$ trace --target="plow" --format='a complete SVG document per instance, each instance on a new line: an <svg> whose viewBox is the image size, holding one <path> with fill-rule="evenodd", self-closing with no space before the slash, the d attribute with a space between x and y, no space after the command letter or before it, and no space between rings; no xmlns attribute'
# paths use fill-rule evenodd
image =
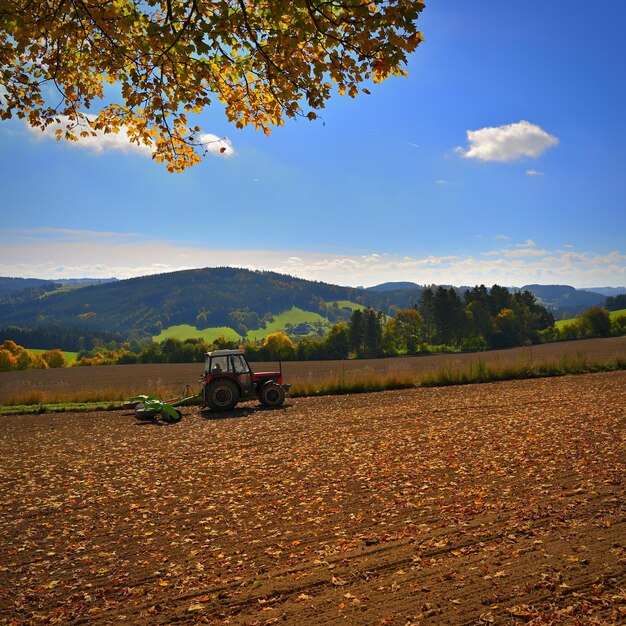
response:
<svg viewBox="0 0 626 626"><path fill-rule="evenodd" d="M182 395L176 398L164 400L146 395L139 395L131 397L121 408L134 409L136 418L143 421L159 421L167 423L176 423L181 421L182 417L182 411L178 408L193 400L200 398L199 394L191 395L191 387L187 385Z"/></svg>

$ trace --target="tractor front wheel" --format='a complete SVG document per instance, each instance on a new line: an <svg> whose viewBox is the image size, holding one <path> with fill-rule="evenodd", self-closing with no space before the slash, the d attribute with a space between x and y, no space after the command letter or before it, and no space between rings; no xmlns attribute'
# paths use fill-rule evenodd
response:
<svg viewBox="0 0 626 626"><path fill-rule="evenodd" d="M239 388L232 380L221 380L212 383L206 391L205 400L210 408L217 411L226 411L231 410L235 407L239 400Z"/></svg>
<svg viewBox="0 0 626 626"><path fill-rule="evenodd" d="M277 407L283 405L285 398L285 392L282 386L281 386L276 383L270 382L263 386L260 392L259 397L262 404L269 407Z"/></svg>

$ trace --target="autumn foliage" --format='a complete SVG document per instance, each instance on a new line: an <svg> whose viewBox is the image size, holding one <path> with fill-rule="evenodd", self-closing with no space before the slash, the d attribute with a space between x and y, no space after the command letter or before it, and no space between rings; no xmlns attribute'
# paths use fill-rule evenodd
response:
<svg viewBox="0 0 626 626"><path fill-rule="evenodd" d="M58 349L46 351L41 354L37 354L30 351L10 340L6 340L0 346L0 372L15 370L38 369L44 369L60 367L65 367L67 362L62 352Z"/></svg>
<svg viewBox="0 0 626 626"><path fill-rule="evenodd" d="M223 104L227 118L239 128L250 124L268 134L272 126L282 125L285 117L304 116L312 121L334 92L356 97L362 83L379 82L392 75L404 75L407 57L423 39L415 24L424 4L414 0L373 0L366 2L318 2L311 0L200 0L192 3L184 0L101 0L52 3L41 0L15 0L0 4L0 86L4 87L0 105L0 114L5 120L16 114L42 130L54 123L58 138L73 140L99 132L126 132L131 142L148 145L157 161L166 161L169 171L181 170L200 161L203 141L202 130L188 119L188 113L198 113L216 101ZM104 90L107 83L115 85L120 97L111 99Z"/></svg>

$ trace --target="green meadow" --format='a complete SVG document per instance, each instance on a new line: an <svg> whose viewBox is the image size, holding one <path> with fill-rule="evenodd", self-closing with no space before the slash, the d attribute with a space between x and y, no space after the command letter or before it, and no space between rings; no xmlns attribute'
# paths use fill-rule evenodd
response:
<svg viewBox="0 0 626 626"><path fill-rule="evenodd" d="M303 310L297 307L293 307L290 310L274 316L274 320L266 324L265 328L249 331L246 338L257 341L263 340L266 336L274 332L285 331L288 324L295 326L306 323L311 324L319 323L326 327L328 326L328 322L324 317L317 313Z"/></svg>
<svg viewBox="0 0 626 626"><path fill-rule="evenodd" d="M327 331L330 324L323 316L317 313L303 310L294 306L289 310L274 316L273 322L268 322L265 328L248 331L247 340L261 341L272 332L285 331L288 325L295 326L306 323L311 324L320 323ZM201 330L187 324L180 324L163 329L160 334L153 336L153 341L160 342L169 338L175 338L181 341L190 338L201 338L209 343L221 336L237 341L241 339L240 335L233 329L227 326L219 327L213 327ZM359 308L360 305L344 301L338 303L339 307Z"/></svg>
<svg viewBox="0 0 626 626"><path fill-rule="evenodd" d="M340 309L347 308L353 311L356 310L364 310L366 307L363 305L359 304L346 300L339 300L341 301L329 302L329 304L336 304Z"/></svg>
<svg viewBox="0 0 626 626"><path fill-rule="evenodd" d="M560 330L565 326L576 322L578 318L577 317L568 319L560 320L555 321L555 327ZM622 310L612 311L609 312L611 320L612 320L622 315L626 315L626 309L620 309Z"/></svg>
<svg viewBox="0 0 626 626"><path fill-rule="evenodd" d="M190 338L202 338L206 343L211 343L221 336L234 341L240 340L240 336L236 331L229 327L213 327L200 330L188 324L181 324L168 327L162 330L160 334L153 336L153 340L159 343L167 339L172 338L183 341Z"/></svg>
<svg viewBox="0 0 626 626"><path fill-rule="evenodd" d="M70 363L76 361L78 352L66 351L62 351L67 362ZM40 355L49 350L41 349L35 349L27 348L28 351L34 354Z"/></svg>

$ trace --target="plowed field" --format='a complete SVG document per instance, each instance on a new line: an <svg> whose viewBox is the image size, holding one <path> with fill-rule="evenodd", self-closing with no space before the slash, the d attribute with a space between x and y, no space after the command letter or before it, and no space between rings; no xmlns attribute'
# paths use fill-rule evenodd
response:
<svg viewBox="0 0 626 626"><path fill-rule="evenodd" d="M262 410L253 403L220 417L189 407L179 425L141 424L128 412L3 417L0 435L1 480L0 623L153 624L182 623L239 624L543 624L626 624L626 372L527 381L291 400L280 410Z"/></svg>

